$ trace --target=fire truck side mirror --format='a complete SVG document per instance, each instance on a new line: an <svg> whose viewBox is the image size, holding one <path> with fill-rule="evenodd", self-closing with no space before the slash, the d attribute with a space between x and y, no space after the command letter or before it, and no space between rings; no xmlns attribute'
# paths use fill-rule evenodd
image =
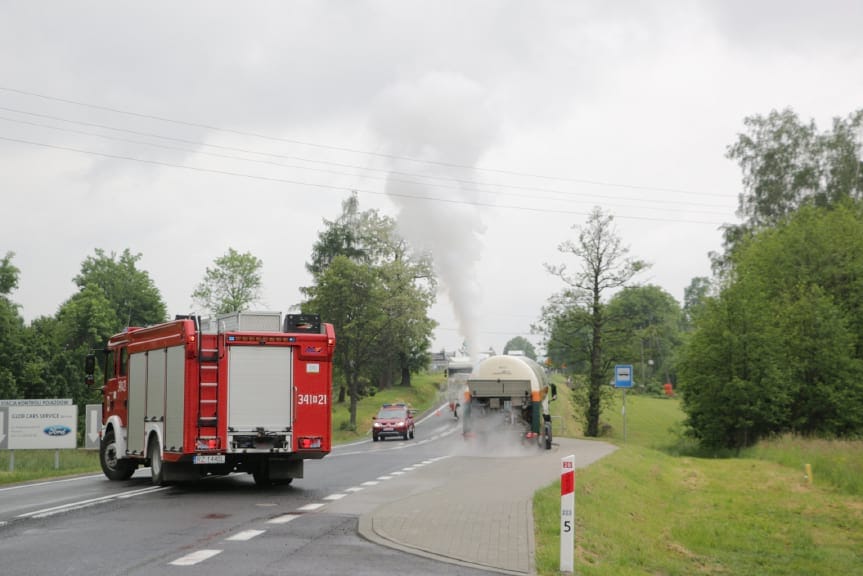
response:
<svg viewBox="0 0 863 576"><path fill-rule="evenodd" d="M95 354L88 354L85 358L85 381L86 385L91 386L93 385L95 380L94 376L95 368Z"/></svg>

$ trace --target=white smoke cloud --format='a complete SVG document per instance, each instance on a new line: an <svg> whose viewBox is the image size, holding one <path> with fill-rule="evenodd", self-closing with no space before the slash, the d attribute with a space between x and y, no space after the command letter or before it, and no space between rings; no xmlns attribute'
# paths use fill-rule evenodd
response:
<svg viewBox="0 0 863 576"><path fill-rule="evenodd" d="M391 86L379 96L373 118L373 127L385 144L387 153L400 157L391 159L386 191L398 209L398 230L415 250L432 253L440 284L451 303L462 336L468 345L471 356L476 357L479 343L478 310L481 294L477 274L477 264L482 255L485 227L482 208L475 203L489 201L477 187L474 168L497 137L499 127L485 91L479 84L461 75L437 72L425 75L414 82ZM420 198L433 198L444 201L428 201Z"/></svg>

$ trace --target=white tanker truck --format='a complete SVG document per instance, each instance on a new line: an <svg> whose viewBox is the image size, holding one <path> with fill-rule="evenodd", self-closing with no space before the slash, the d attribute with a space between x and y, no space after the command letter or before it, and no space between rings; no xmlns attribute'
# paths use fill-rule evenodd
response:
<svg viewBox="0 0 863 576"><path fill-rule="evenodd" d="M544 368L526 356L496 355L484 359L476 366L466 382L463 413L465 439L477 437L481 440L492 434L517 432L523 441L535 441L541 448L550 449L552 444L552 428L548 401L556 398L556 386L550 383Z"/></svg>

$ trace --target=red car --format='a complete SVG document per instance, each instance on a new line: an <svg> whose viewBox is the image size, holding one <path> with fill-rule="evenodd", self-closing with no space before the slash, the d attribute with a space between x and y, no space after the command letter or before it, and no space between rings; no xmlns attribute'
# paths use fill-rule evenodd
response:
<svg viewBox="0 0 863 576"><path fill-rule="evenodd" d="M374 418L372 436L374 441L390 436L400 437L405 440L414 438L414 411L409 408L406 404L401 403L397 404L384 404Z"/></svg>

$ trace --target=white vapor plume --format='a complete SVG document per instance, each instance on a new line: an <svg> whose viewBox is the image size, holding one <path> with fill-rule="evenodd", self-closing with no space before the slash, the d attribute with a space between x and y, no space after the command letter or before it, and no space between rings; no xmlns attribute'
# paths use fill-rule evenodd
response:
<svg viewBox="0 0 863 576"><path fill-rule="evenodd" d="M378 101L373 119L374 128L386 145L388 153L402 158L392 159L386 189L397 208L399 232L417 252L430 252L433 256L436 274L451 304L461 333L472 357L476 357L479 340L478 309L481 296L476 266L482 254L485 229L482 210L475 203L482 200L482 193L476 190L474 167L497 136L498 128L484 91L480 85L462 76L448 73L431 73L414 82L395 85L382 93Z"/></svg>

